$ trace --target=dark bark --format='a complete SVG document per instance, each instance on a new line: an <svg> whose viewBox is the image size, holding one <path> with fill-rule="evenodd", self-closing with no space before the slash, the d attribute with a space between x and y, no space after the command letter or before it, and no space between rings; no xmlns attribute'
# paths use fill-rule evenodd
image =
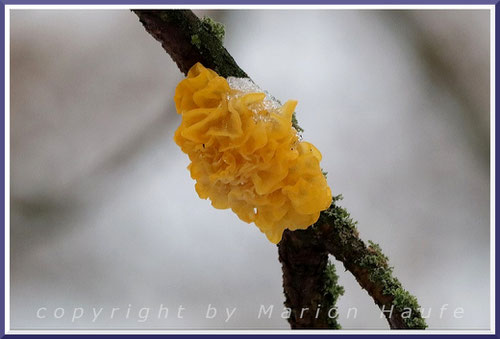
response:
<svg viewBox="0 0 500 339"><path fill-rule="evenodd" d="M419 326L413 327L403 321L402 314L403 309L393 309L392 315L390 311L394 304L394 291L384 293L387 287L383 281L377 280L372 277L373 271L381 271L385 273L389 273L392 278L392 270L388 267L387 258L380 257L381 261L373 263L372 267L368 267L363 265L367 257L378 257L378 253L366 245L359 237L356 228L346 232L344 228L340 233L338 228L332 227L330 223L325 222L317 225L316 232L329 253L330 253L338 260L342 262L346 270L352 273L361 287L367 291L374 301L384 313L391 329L421 328L421 324L416 324ZM407 304L406 306L412 309L413 317L421 318L419 310L413 305Z"/></svg>
<svg viewBox="0 0 500 339"><path fill-rule="evenodd" d="M282 265L283 275L283 285L285 297L285 306L292 310L290 318L288 320L292 329L297 328L330 328L327 313L330 308L334 306L325 302L323 293L326 280L325 273L326 267L328 260L328 254L323 246L316 241L311 241L310 237L314 237L314 233L306 231L302 232L294 232L286 230L281 241L278 245L279 259ZM318 316L316 314L319 307Z"/></svg>
<svg viewBox="0 0 500 339"><path fill-rule="evenodd" d="M329 319L326 307L334 307L325 300L324 288L325 274L322 274L326 265L328 253L344 264L345 269L353 274L360 286L367 291L374 301L384 313L391 329L423 329L427 326L421 315L416 298L409 294L402 286L398 279L393 276L392 269L388 263L388 259L381 251L379 246L371 242L368 246L360 239L355 223L345 209L337 205L338 197L334 197L334 201L328 210L322 212L320 218L316 224L305 230L285 231L282 240L279 244L279 254L283 269L283 282L286 299L285 305L293 309L290 321L292 328L323 328ZM303 317L299 317L303 308L315 309L319 303L323 309L319 318L311 318L309 313L303 312Z"/></svg>
<svg viewBox="0 0 500 339"><path fill-rule="evenodd" d="M191 10L132 10L138 17L145 28L153 37L161 43L163 47L184 74L197 62L201 62L204 66L214 70L220 75L224 77L232 76L241 77L247 77L246 73L238 66L232 57L222 45L222 41L213 34L210 30L210 25L204 24Z"/></svg>

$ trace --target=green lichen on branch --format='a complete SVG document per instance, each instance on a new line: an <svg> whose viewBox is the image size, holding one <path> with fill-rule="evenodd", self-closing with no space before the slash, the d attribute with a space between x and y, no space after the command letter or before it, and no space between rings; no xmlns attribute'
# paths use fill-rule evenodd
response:
<svg viewBox="0 0 500 339"><path fill-rule="evenodd" d="M225 34L225 28L223 24L218 22L217 22L209 17L206 16L201 19L201 22L205 29L206 29L217 38L220 42L222 44L224 40Z"/></svg>
<svg viewBox="0 0 500 339"><path fill-rule="evenodd" d="M329 253L333 254L337 260L343 262L346 269L353 273L361 287L367 290L379 307L383 310L392 328L425 329L427 326L421 314L417 299L404 289L398 279L393 276L393 268L388 263L388 258L383 254L379 245L371 241L368 242L368 247L359 237L359 233L356 227L357 222L353 220L346 209L337 204L343 197L339 195L333 198L331 207L321 213L319 221L315 224L314 228L318 234L318 238L325 239ZM392 307L393 313L388 312Z"/></svg>
<svg viewBox="0 0 500 339"><path fill-rule="evenodd" d="M399 281L392 276L393 268L388 265L388 257L383 254L379 245L370 240L368 240L369 245L367 249L369 253L357 260L357 264L361 267L368 269L370 273L369 277L372 282L380 282L383 286L383 293L387 295L393 293L400 285Z"/></svg>
<svg viewBox="0 0 500 339"><path fill-rule="evenodd" d="M295 111L292 115L292 125L295 129L296 130L298 131L296 132L302 133L304 130L299 126L298 121L296 117L296 113Z"/></svg>
<svg viewBox="0 0 500 339"><path fill-rule="evenodd" d="M321 212L319 220L314 226L318 226L326 224L331 226L334 230L342 245L347 245L350 241L358 239L358 232L356 226L357 222L351 218L350 213L346 209L339 206L337 202L343 199L342 195L333 196L331 206L325 211ZM355 241L351 244L355 247L361 247L362 243Z"/></svg>
<svg viewBox="0 0 500 339"><path fill-rule="evenodd" d="M238 66L232 57L224 47L222 43L225 33L223 25L209 18L205 18L201 21L191 10L132 10L137 15L147 31L156 39L161 42L163 47L176 63L181 71L186 74L193 65L198 62L202 63L206 67L212 69L222 76L248 77L246 73Z"/></svg>
<svg viewBox="0 0 500 339"><path fill-rule="evenodd" d="M417 299L403 288L399 280L393 276L393 267L388 265L388 258L383 254L379 245L369 240L368 250L372 254L367 254L358 261L359 265L370 271L369 279L373 282L381 285L383 294L394 297L392 303L396 311L401 312L401 316L408 328L417 329L425 329L427 326L425 321L422 317Z"/></svg>
<svg viewBox="0 0 500 339"><path fill-rule="evenodd" d="M196 47L199 49L201 48L201 41L198 35L196 34L195 34L191 36L191 43Z"/></svg>
<svg viewBox="0 0 500 339"><path fill-rule="evenodd" d="M323 168L321 170L323 175L325 178L326 180L328 175L328 174L327 170L326 172Z"/></svg>
<svg viewBox="0 0 500 339"><path fill-rule="evenodd" d="M325 277L325 281L323 295L324 304L328 305L328 310L335 308L338 300L344 293L344 288L338 284L338 276L336 272L336 269L333 263L328 262L324 272ZM338 317L327 317L328 327L332 329L341 329L341 326L338 322Z"/></svg>
<svg viewBox="0 0 500 339"><path fill-rule="evenodd" d="M200 23L199 29L203 29L213 35L222 44L225 36L225 32L224 25L208 17L204 17ZM191 42L196 48L201 49L202 45L202 41L198 33L191 35Z"/></svg>

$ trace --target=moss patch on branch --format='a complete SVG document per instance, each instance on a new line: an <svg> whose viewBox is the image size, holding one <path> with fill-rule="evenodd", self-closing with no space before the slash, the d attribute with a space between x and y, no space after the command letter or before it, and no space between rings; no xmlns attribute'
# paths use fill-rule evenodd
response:
<svg viewBox="0 0 500 339"><path fill-rule="evenodd" d="M393 276L393 267L389 266L387 257L383 254L379 245L371 241L368 242L368 247L360 238L356 226L357 222L351 218L349 212L337 204L343 197L339 195L333 197L330 208L322 212L318 221L314 226L318 241L326 240L326 246L329 252L339 260L343 262L346 269L352 272L362 287L372 296L379 307L389 312L392 307L394 311L390 314L384 312L392 328L425 329L427 325L421 314L419 305L416 298L403 288L399 280Z"/></svg>
<svg viewBox="0 0 500 339"><path fill-rule="evenodd" d="M368 254L358 260L359 266L365 268L369 271L369 279L373 282L381 285L383 294L394 298L392 302L396 311L401 312L401 316L408 328L417 329L425 329L427 325L421 314L419 305L416 298L403 288L398 279L393 276L393 267L388 265L388 257L383 254L379 245L372 241L368 241L369 245L367 249L372 254Z"/></svg>
<svg viewBox="0 0 500 339"><path fill-rule="evenodd" d="M338 284L338 277L335 266L330 262L328 262L324 272L325 278L325 282L323 294L323 298L324 302L328 305L328 309L336 308L337 302L340 296L344 295L344 288ZM341 326L338 321L338 317L327 317L328 327L332 329L341 329Z"/></svg>
<svg viewBox="0 0 500 339"><path fill-rule="evenodd" d="M224 40L225 34L225 28L223 24L218 22L217 22L209 17L206 16L201 19L201 23L204 27L207 30L217 38L220 42L222 44Z"/></svg>
<svg viewBox="0 0 500 339"><path fill-rule="evenodd" d="M296 117L296 112L294 112L292 116L292 125L295 129L296 130L298 131L296 132L302 133L304 130L299 126L298 121Z"/></svg>

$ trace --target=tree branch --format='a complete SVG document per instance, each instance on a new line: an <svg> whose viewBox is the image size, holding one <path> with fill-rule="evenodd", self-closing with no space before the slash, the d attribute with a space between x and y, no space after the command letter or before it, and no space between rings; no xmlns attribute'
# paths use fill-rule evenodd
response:
<svg viewBox="0 0 500 339"><path fill-rule="evenodd" d="M377 244L370 242L368 246L360 239L354 222L347 211L336 204L342 197L334 197L331 207L322 213L317 223L305 230L285 231L282 240L278 245L279 257L283 270L283 283L286 300L284 304L292 310L289 321L292 328L338 328L335 320L328 317L328 310L335 305L336 298L342 293L336 283L336 278L328 261L328 254L332 254L335 258L343 263L345 268L353 274L362 288L366 290L378 306L383 309L391 329L423 329L427 326L421 315L416 298L409 294L392 274L392 268L388 264L388 260ZM200 20L190 10L133 10L149 33L159 41L184 74L197 62L201 62L204 66L212 69L222 76L248 77L224 48L221 41L210 24ZM304 313L303 308L309 308Z"/></svg>
<svg viewBox="0 0 500 339"><path fill-rule="evenodd" d="M191 10L132 10L137 15L147 31L157 40L161 43L163 47L176 63L181 71L186 74L191 67L197 62L201 62L204 66L212 69L217 72L220 76L227 77L231 76L240 77L248 77L246 73L238 66L232 57L223 46L221 39L216 36L213 31L213 27L207 22L202 22Z"/></svg>
<svg viewBox="0 0 500 339"><path fill-rule="evenodd" d="M322 212L318 221L314 226L310 228L310 232L314 234L316 242L323 245L325 249L337 259L343 263L345 268L352 273L362 288L366 290L385 315L391 329L425 329L427 325L422 317L417 299L404 289L398 279L393 276L393 268L389 266L388 259L382 252L379 245L368 240L368 246L360 239L356 224L350 216L346 209L339 206L337 202L343 198L339 195L333 198L332 204L328 210Z"/></svg>
<svg viewBox="0 0 500 339"><path fill-rule="evenodd" d="M344 289L337 285L337 277L334 264L328 263L328 253L320 242L316 241L316 234L312 232L293 232L288 230L284 232L282 240L278 245L279 259L282 264L284 293L286 298L284 306L291 310L288 320L292 329L301 328L310 328L341 329L336 319L337 313L335 309L338 297L344 293Z"/></svg>

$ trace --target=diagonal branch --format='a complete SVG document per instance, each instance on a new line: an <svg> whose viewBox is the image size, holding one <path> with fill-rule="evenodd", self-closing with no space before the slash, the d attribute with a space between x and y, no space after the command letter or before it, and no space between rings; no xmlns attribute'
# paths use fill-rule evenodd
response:
<svg viewBox="0 0 500 339"><path fill-rule="evenodd" d="M317 223L305 230L285 231L282 240L278 245L280 262L283 268L283 283L286 300L284 304L292 310L289 321L292 328L330 328L335 327L328 315L328 308L334 306L335 297L330 293L325 293L325 284L330 283L327 262L329 253L343 263L345 268L353 274L361 287L365 289L384 313L392 329L423 329L427 326L421 315L416 298L404 289L398 279L394 277L387 258L381 251L379 246L371 241L368 245L360 238L354 222L347 211L337 204L341 197L334 197L331 207L322 213ZM223 46L215 28L210 22L202 21L190 10L133 10L149 33L160 42L184 74L197 62L201 62L204 66L212 69L222 76L247 77L246 73L241 69ZM318 314L316 318L316 311L319 307Z"/></svg>
<svg viewBox="0 0 500 339"><path fill-rule="evenodd" d="M220 75L224 77L234 76L237 77L247 77L247 75L236 63L232 57L223 46L221 39L215 35L209 22L202 22L191 10L133 10L149 33L162 44L162 46L172 58L182 72L186 74L191 67L197 62L199 62L215 71Z"/></svg>

